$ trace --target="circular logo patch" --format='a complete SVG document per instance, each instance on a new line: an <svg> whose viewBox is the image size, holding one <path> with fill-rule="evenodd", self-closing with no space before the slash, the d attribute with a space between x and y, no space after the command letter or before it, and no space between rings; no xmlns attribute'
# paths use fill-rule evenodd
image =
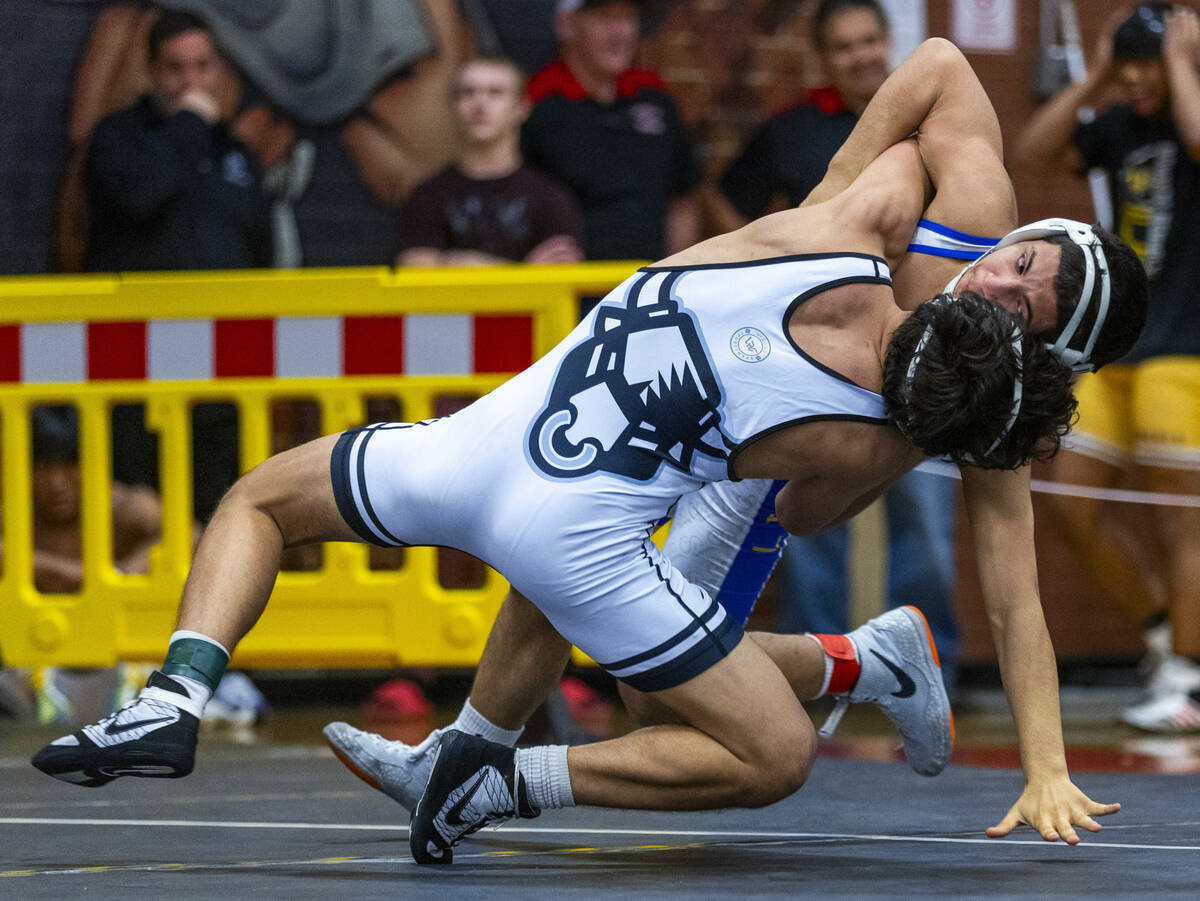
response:
<svg viewBox="0 0 1200 901"><path fill-rule="evenodd" d="M768 357L771 349L769 340L763 332L753 327L744 327L737 330L732 336L730 344L733 354L743 361L751 363L760 362Z"/></svg>

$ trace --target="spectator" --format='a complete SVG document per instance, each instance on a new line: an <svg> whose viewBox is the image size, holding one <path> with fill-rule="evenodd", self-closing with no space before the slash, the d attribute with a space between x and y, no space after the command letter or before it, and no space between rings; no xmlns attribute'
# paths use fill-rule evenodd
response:
<svg viewBox="0 0 1200 901"><path fill-rule="evenodd" d="M41 406L35 408L32 415L34 584L39 591L50 593L70 593L79 591L83 580L82 557L83 530L82 526L77 414L72 407ZM113 556L115 568L124 573L144 573L148 571L149 549L159 541L162 508L157 495L149 488L114 482L112 486L113 534Z"/></svg>
<svg viewBox="0 0 1200 901"><path fill-rule="evenodd" d="M519 144L520 127L530 114L523 76L512 61L502 58L477 58L462 65L454 85L453 112L463 145L458 160L414 189L401 218L402 248L396 264L407 266L493 264L514 261L534 263L568 263L581 261L579 216L567 190L523 164Z"/></svg>
<svg viewBox="0 0 1200 901"><path fill-rule="evenodd" d="M589 259L657 259L691 245L699 238L699 212L693 192L702 178L693 149L664 84L656 73L631 68L639 41L639 3L628 0L559 0L555 22L562 56L532 77L528 91L534 106L522 132L522 149L527 163L565 183L576 198L583 215L585 256Z"/></svg>
<svg viewBox="0 0 1200 901"><path fill-rule="evenodd" d="M814 15L812 25L813 42L830 85L808 92L798 104L769 118L754 134L741 154L731 163L720 180L713 211L722 231L732 230L778 206L798 206L823 177L829 161L849 135L867 104L889 74L890 28L884 10L876 0L822 0Z"/></svg>
<svg viewBox="0 0 1200 901"><path fill-rule="evenodd" d="M1111 17L1099 42L1086 80L1066 89L1037 112L1018 141L1017 159L1041 174L1080 174L1095 166L1107 172L1114 200L1115 232L1138 252L1150 277L1150 302L1145 330L1122 364L1085 376L1077 388L1080 411L1071 453L1061 454L1053 469L1057 480L1112 487L1129 471L1144 489L1193 495L1200 494L1200 319L1194 288L1200 281L1200 59L1200 19L1192 8L1153 2ZM1168 733L1200 731L1200 629L1200 509L1162 506L1153 508L1162 551L1174 655L1166 646L1155 652L1155 629L1147 630L1153 667L1146 700L1124 711L1122 720L1145 730ZM1056 505L1067 539L1092 571L1123 601L1130 595L1152 596L1141 575L1153 552L1140 532L1127 533L1134 557L1127 558L1112 530L1111 508L1071 498ZM1118 99L1089 124L1078 124L1081 107L1104 104L1114 90Z"/></svg>
<svg viewBox="0 0 1200 901"><path fill-rule="evenodd" d="M96 125L84 169L90 217L85 267L88 271L105 271L243 268L268 265L271 259L269 214L257 163L249 150L229 133L215 95L219 63L212 33L204 21L188 13L164 11L150 28L148 50L152 90L134 106L107 116Z"/></svg>
<svg viewBox="0 0 1200 901"><path fill-rule="evenodd" d="M821 180L830 161L889 72L890 31L885 12L876 0L821 0L813 19L813 40L831 85L809 92L799 105L767 119L721 178L715 211L723 230L732 230L767 212L774 204L798 205ZM952 606L955 577L953 483L943 477L915 471L904 476L884 497L888 533L887 603L890 608L916 603L926 615L935 637L948 686L954 682L959 637ZM808 538L791 537L784 547L779 627L782 632L846 633L852 626L848 606L849 528L844 525Z"/></svg>

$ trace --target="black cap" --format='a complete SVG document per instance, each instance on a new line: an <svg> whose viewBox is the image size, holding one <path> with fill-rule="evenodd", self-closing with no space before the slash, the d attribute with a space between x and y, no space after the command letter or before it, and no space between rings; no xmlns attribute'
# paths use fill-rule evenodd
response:
<svg viewBox="0 0 1200 901"><path fill-rule="evenodd" d="M78 461L79 452L78 423L78 414L74 407L62 405L42 405L34 408L31 414L32 448L32 457L35 462L62 462L73 463Z"/></svg>
<svg viewBox="0 0 1200 901"><path fill-rule="evenodd" d="M1118 27L1113 38L1113 59L1144 60L1161 58L1166 27L1165 18L1172 8L1170 3L1155 2L1142 5L1136 8L1133 14Z"/></svg>

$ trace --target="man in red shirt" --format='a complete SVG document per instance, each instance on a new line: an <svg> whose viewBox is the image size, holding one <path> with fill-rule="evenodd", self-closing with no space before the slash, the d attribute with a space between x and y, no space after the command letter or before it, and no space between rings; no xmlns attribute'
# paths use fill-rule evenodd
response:
<svg viewBox="0 0 1200 901"><path fill-rule="evenodd" d="M640 36L639 4L630 0L559 0L556 23L562 56L532 77L528 91L535 106L522 132L522 151L529 164L559 179L571 189L583 215L585 256L590 259L654 259L689 246L700 238L699 211L693 194L702 177L692 146L664 83L656 73L631 68Z"/></svg>

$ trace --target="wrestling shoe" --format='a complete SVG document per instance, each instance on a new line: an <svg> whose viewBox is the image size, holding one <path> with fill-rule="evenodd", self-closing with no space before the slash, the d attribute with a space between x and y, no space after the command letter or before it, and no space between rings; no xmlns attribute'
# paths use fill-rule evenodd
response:
<svg viewBox="0 0 1200 901"><path fill-rule="evenodd" d="M1142 731L1167 735L1180 735L1200 732L1200 706L1195 697L1196 692L1190 693L1184 690L1177 690L1155 696L1144 702L1125 709L1121 715L1121 721Z"/></svg>
<svg viewBox="0 0 1200 901"><path fill-rule="evenodd" d="M63 781L87 787L99 787L121 776L179 778L188 775L193 769L199 718L175 703L174 698L187 706L194 706L186 688L167 675L154 671L139 696L115 712L76 732L56 739L32 757L32 764L46 774Z"/></svg>
<svg viewBox="0 0 1200 901"><path fill-rule="evenodd" d="M877 705L896 727L902 739L905 756L911 768L921 775L936 776L947 766L953 744L954 725L952 712L942 679L936 647L924 616L916 607L904 606L876 617L847 635L854 647L862 670L852 690L838 698L838 704L821 730L823 736L828 736L848 703L869 701Z"/></svg>
<svg viewBox="0 0 1200 901"><path fill-rule="evenodd" d="M415 862L425 864L448 864L452 862L453 846L463 838L488 825L497 825L514 817L535 818L542 812L530 802L524 777L516 770L516 750L455 730L449 730L442 735L436 749L429 782L413 813L410 825L410 849Z"/></svg>
<svg viewBox="0 0 1200 901"><path fill-rule="evenodd" d="M323 731L334 754L349 770L369 785L390 797L410 812L414 810L429 780L442 731L436 729L418 745L412 746L355 728L344 722L335 722L327 725Z"/></svg>

